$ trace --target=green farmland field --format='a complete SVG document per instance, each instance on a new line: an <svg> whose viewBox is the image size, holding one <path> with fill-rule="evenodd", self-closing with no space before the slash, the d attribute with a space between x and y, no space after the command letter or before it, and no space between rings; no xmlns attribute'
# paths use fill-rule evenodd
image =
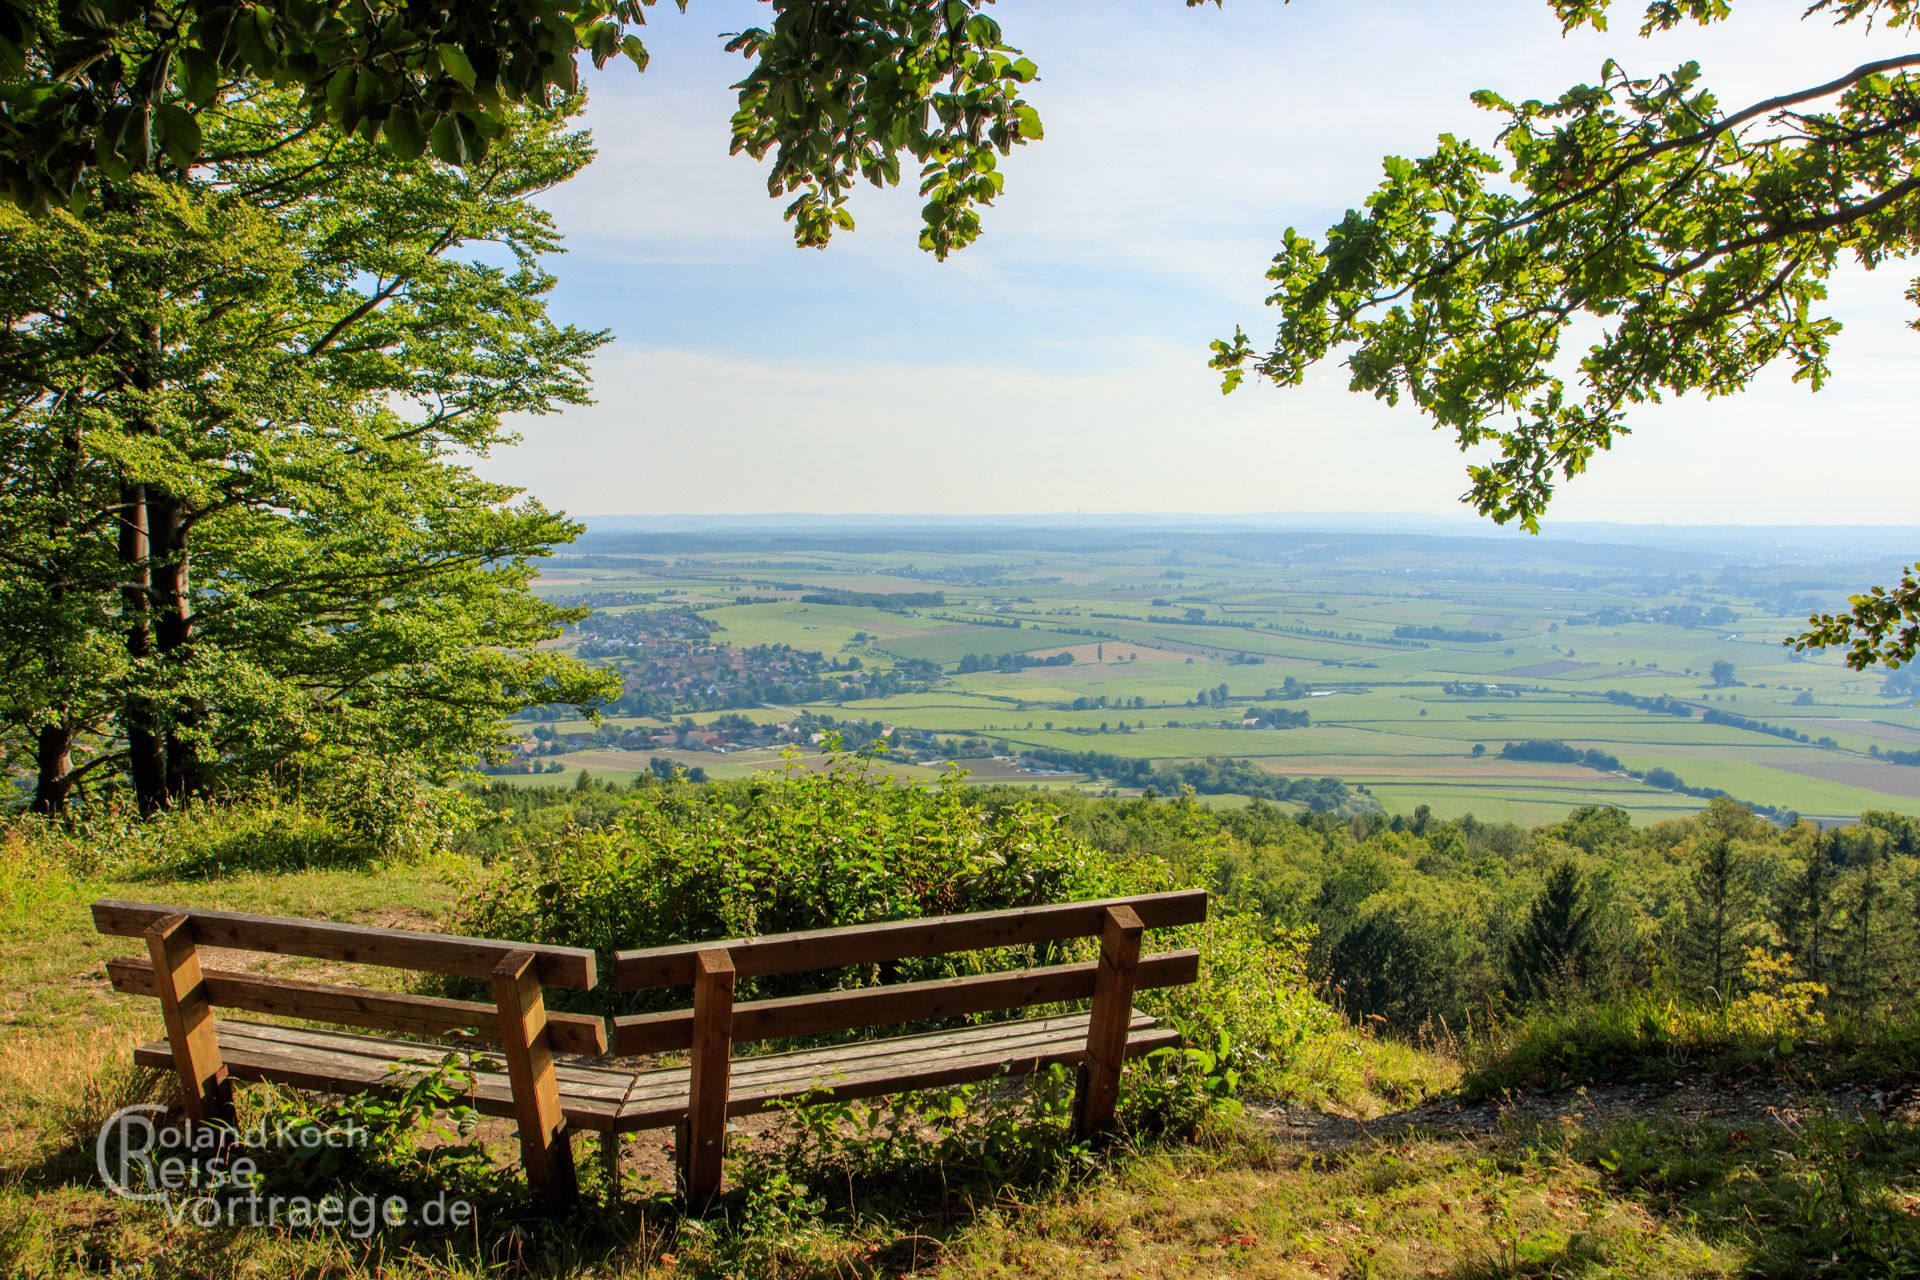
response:
<svg viewBox="0 0 1920 1280"><path fill-rule="evenodd" d="M1099 774L1037 774L1020 767L1027 751L1087 752L1162 763L1233 757L1286 777L1337 777L1389 809L1540 823L1585 804L1617 804L1645 822L1695 811L1710 788L1755 805L1840 822L1873 808L1920 813L1920 768L1896 763L1888 753L1920 750L1920 714L1910 693L1825 654L1797 655L1781 643L1814 608L1829 608L1860 582L1859 554L1819 556L1739 538L1674 547L1628 532L1617 543L1290 531L1107 530L1078 537L1012 530L819 533L817 546L738 533L676 538L669 552L643 534L588 535L574 564L560 557L539 583L544 592L593 605L596 592L651 596L607 607L693 610L707 619L715 645L790 646L844 670L938 672L892 696L732 702L674 712L703 725L726 713L766 726L801 713L891 733L903 776L934 776L936 748L966 739L975 780L1108 789ZM727 752L588 749L560 754L561 767L617 777L647 770L651 753L725 777L781 766L770 747ZM1613 758L1618 768L1509 759L1506 747L1537 739ZM1276 709L1307 715L1307 725L1274 729L1246 723ZM800 600L826 591L859 596L849 604ZM627 716L606 722L625 729L668 721ZM560 732L592 731L575 718L553 723ZM1661 770L1664 788L1629 775Z"/></svg>

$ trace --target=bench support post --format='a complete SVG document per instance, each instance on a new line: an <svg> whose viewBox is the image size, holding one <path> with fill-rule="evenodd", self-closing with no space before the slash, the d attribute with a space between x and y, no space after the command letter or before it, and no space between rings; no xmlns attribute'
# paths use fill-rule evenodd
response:
<svg viewBox="0 0 1920 1280"><path fill-rule="evenodd" d="M536 954L528 950L509 954L492 972L503 1049L509 1076L523 1162L531 1191L536 1199L550 1206L568 1205L578 1194L568 1126L562 1113Z"/></svg>
<svg viewBox="0 0 1920 1280"><path fill-rule="evenodd" d="M182 1107L188 1119L197 1122L232 1122L232 1114L228 1076L220 1057L215 1021L197 953L192 925L186 915L174 914L157 919L144 931L152 962L155 983L175 1067L182 1085Z"/></svg>
<svg viewBox="0 0 1920 1280"><path fill-rule="evenodd" d="M1076 1137L1089 1138L1102 1134L1112 1126L1126 1048L1143 926L1141 919L1130 906L1109 907L1105 912L1084 1063L1080 1070L1076 1114Z"/></svg>
<svg viewBox="0 0 1920 1280"><path fill-rule="evenodd" d="M730 1067L732 1011L736 972L728 952L718 948L700 951L696 956L688 1120L676 1145L683 1193L690 1207L701 1209L718 1193L722 1182Z"/></svg>

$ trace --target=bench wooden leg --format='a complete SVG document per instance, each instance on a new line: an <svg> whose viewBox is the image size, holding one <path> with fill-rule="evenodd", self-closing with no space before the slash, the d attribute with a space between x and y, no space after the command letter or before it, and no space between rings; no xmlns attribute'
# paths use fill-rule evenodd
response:
<svg viewBox="0 0 1920 1280"><path fill-rule="evenodd" d="M696 958L688 1120L676 1145L683 1194L691 1208L702 1208L716 1196L722 1183L730 1067L732 1008L736 974L729 955L723 948L700 951Z"/></svg>
<svg viewBox="0 0 1920 1280"><path fill-rule="evenodd" d="M622 1138L620 1134L610 1131L604 1131L599 1134L600 1152L604 1177L610 1200L618 1197L620 1191Z"/></svg>
<svg viewBox="0 0 1920 1280"><path fill-rule="evenodd" d="M175 1067L182 1084L182 1108L191 1122L231 1122L233 1117L227 1072L221 1060L214 1015L208 998L190 921L185 915L175 914L157 919L144 931L152 962L155 983Z"/></svg>
<svg viewBox="0 0 1920 1280"><path fill-rule="evenodd" d="M523 1161L530 1189L536 1199L553 1208L570 1204L577 1196L577 1183L569 1132L561 1107L535 953L522 951L506 957L493 971L492 976Z"/></svg>
<svg viewBox="0 0 1920 1280"><path fill-rule="evenodd" d="M1112 1128L1130 1023L1143 924L1133 907L1122 905L1107 909L1104 919L1084 1063L1080 1071L1076 1116L1076 1137L1092 1138Z"/></svg>

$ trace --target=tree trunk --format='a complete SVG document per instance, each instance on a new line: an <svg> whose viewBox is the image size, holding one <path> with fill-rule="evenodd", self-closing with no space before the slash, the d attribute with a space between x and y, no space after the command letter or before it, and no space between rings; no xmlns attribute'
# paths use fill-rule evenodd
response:
<svg viewBox="0 0 1920 1280"><path fill-rule="evenodd" d="M31 807L33 812L44 815L57 815L65 812L74 781L71 755L75 734L73 727L63 719L58 722L42 726L38 733L36 746L37 780L35 794Z"/></svg>
<svg viewBox="0 0 1920 1280"><path fill-rule="evenodd" d="M159 706L151 691L152 673L140 669L154 656L151 616L151 579L148 494L145 484L128 484L122 486L119 555L125 575L121 589L122 613L127 629L127 652L134 669L123 715L129 755L129 771L139 812L147 817L167 806L165 743L161 735Z"/></svg>
<svg viewBox="0 0 1920 1280"><path fill-rule="evenodd" d="M170 498L149 494L149 514L152 568L150 589L156 654L169 668L176 668L189 660L193 638L186 528L180 505ZM164 737L165 787L168 802L177 802L203 790L201 764L191 736L200 719L200 707L191 699L177 699Z"/></svg>

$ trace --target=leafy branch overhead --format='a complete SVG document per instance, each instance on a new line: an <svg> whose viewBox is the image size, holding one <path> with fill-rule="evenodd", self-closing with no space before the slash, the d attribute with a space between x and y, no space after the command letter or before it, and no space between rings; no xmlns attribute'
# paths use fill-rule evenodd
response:
<svg viewBox="0 0 1920 1280"><path fill-rule="evenodd" d="M404 160L432 151L441 161L465 165L482 158L509 125L516 104L543 107L576 91L581 57L601 66L622 56L644 70L650 57L639 32L656 0L507 0L419 5L331 0L74 0L55 6L28 0L0 0L0 176L16 203L33 210L84 199L97 173L114 179L159 166L190 167L202 157L200 114L236 81L251 79L299 89L309 118L384 144ZM847 205L856 180L894 186L910 156L926 201L921 245L941 257L979 235L978 209L1001 192L997 157L1042 134L1038 111L1021 96L1038 69L1006 43L999 24L983 11L993 0L771 0L772 22L732 35L726 47L749 61L733 123L733 149L770 161L769 190L793 198L786 211L801 245L819 246L854 223Z"/></svg>
<svg viewBox="0 0 1920 1280"><path fill-rule="evenodd" d="M1645 77L1608 60L1598 80L1545 101L1478 92L1473 101L1502 119L1492 150L1449 134L1424 158L1387 157L1382 185L1319 241L1290 228L1268 274L1281 322L1271 347L1259 351L1242 330L1212 346L1227 391L1249 375L1293 386L1337 347L1345 351L1351 387L1390 403L1410 401L1467 449L1491 445L1493 457L1469 466L1469 500L1482 514L1535 531L1556 487L1629 432L1634 407L1689 393L1731 395L1777 362L1817 390L1829 375L1829 342L1841 326L1822 310L1831 273L1849 259L1871 269L1920 249L1920 52L1875 60L1753 103L1731 108L1706 86L1697 62ZM1903 590L1842 618L1815 619L1801 646L1849 644L1853 665L1911 660L1920 629L1881 627L1875 609L1920 618L1920 591ZM1817 0L1805 16L1911 32L1920 22L1916 0ZM1645 9L1642 33L1726 18L1731 0L1656 0ZM1609 0L1552 0L1564 26L1606 27Z"/></svg>

